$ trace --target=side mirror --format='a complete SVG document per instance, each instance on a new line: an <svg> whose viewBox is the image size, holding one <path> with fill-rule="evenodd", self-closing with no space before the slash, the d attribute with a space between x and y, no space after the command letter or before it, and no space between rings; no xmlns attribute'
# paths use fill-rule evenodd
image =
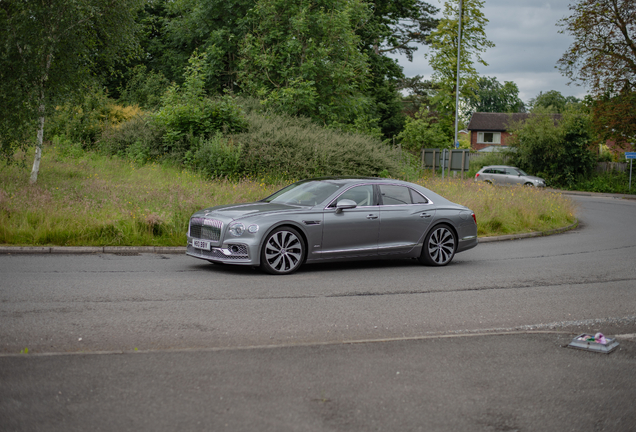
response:
<svg viewBox="0 0 636 432"><path fill-rule="evenodd" d="M336 207L336 214L340 213L345 209L349 209L357 207L357 203L355 201L348 199L343 199L339 201L338 200Z"/></svg>

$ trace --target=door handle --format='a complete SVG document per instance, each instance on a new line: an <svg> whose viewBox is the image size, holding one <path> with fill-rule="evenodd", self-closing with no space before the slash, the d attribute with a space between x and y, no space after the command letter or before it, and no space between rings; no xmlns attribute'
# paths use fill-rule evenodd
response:
<svg viewBox="0 0 636 432"><path fill-rule="evenodd" d="M367 219L377 219L378 217L378 216L373 214L369 214L367 217Z"/></svg>
<svg viewBox="0 0 636 432"><path fill-rule="evenodd" d="M430 218L431 216L431 215L427 213L424 213L420 214L420 217L423 218Z"/></svg>

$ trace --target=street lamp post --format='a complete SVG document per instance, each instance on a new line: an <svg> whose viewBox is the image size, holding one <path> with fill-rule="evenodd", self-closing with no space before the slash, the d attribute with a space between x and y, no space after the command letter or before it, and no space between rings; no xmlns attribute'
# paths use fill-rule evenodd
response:
<svg viewBox="0 0 636 432"><path fill-rule="evenodd" d="M456 94L455 125L455 132L454 141L455 147L458 147L458 121L459 99L460 71L460 64L461 42L462 14L462 0L459 0L459 10L458 17L459 15L458 24L458 39L457 37L458 44L457 63L456 86Z"/></svg>

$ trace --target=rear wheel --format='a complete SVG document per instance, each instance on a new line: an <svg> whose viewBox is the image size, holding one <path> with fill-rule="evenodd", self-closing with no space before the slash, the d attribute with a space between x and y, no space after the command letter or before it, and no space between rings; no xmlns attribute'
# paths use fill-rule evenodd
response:
<svg viewBox="0 0 636 432"><path fill-rule="evenodd" d="M457 244L456 237L452 229L447 225L438 225L429 232L425 239L421 255L419 259L421 263L431 266L444 266L451 262L455 254Z"/></svg>
<svg viewBox="0 0 636 432"><path fill-rule="evenodd" d="M299 268L303 261L306 250L302 237L296 230L290 227L282 227L276 229L267 235L261 251L261 269L267 273L280 275L293 273Z"/></svg>

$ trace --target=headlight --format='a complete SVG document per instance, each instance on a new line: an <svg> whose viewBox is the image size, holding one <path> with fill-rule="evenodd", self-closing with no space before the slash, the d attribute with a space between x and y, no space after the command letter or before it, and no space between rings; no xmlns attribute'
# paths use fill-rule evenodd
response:
<svg viewBox="0 0 636 432"><path fill-rule="evenodd" d="M245 226L241 223L235 223L230 225L228 231L229 229L230 234L237 237L242 235L245 231Z"/></svg>

